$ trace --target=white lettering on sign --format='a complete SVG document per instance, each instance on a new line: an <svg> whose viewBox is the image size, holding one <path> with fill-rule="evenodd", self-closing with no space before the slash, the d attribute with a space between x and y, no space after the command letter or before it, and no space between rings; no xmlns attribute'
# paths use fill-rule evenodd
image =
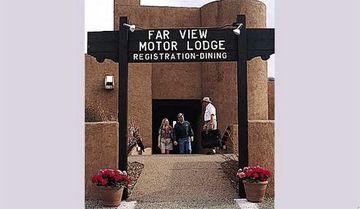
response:
<svg viewBox="0 0 360 209"><path fill-rule="evenodd" d="M148 46L148 51L154 51L155 47L155 46L154 42L148 42L147 48Z"/></svg>
<svg viewBox="0 0 360 209"><path fill-rule="evenodd" d="M206 39L207 35L207 30L199 30L199 33L200 39Z"/></svg>
<svg viewBox="0 0 360 209"><path fill-rule="evenodd" d="M138 54L134 54L133 56L133 60L138 60Z"/></svg>
<svg viewBox="0 0 360 209"><path fill-rule="evenodd" d="M215 53L200 53L199 57L201 58L199 59L221 59L225 60L227 57L227 53L225 52L219 52Z"/></svg>
<svg viewBox="0 0 360 209"><path fill-rule="evenodd" d="M215 38L217 37L221 37L219 31L215 31L206 29L182 29L174 30L160 29L158 30L148 30L145 39L138 41L137 52L133 53L131 58L135 61L149 61L153 60L156 61L197 60L226 60L228 56L226 49L227 44L225 38ZM130 49L134 51L134 46ZM217 33L214 37L214 32Z"/></svg>
<svg viewBox="0 0 360 209"><path fill-rule="evenodd" d="M135 61L164 61L164 60L168 61L185 60L183 61L200 60L210 60L214 59L219 60L226 60L227 58L227 52L193 52L173 53L169 53L165 52L167 53L143 53L145 54L139 53L134 53L131 58Z"/></svg>
<svg viewBox="0 0 360 209"><path fill-rule="evenodd" d="M150 52L155 50L160 51L177 51L177 42L175 41L163 41L165 42L160 41L150 42L141 42L140 40L139 45L139 51L150 51Z"/></svg>
<svg viewBox="0 0 360 209"><path fill-rule="evenodd" d="M181 31L183 30L179 30L180 35L182 39L185 39L186 31L187 30Z"/></svg>
<svg viewBox="0 0 360 209"><path fill-rule="evenodd" d="M169 39L169 37L170 31L168 30L158 30L156 31L155 40L157 40L161 39L161 40L165 39ZM149 30L148 33L148 39L151 40L154 35L155 31L153 30Z"/></svg>
<svg viewBox="0 0 360 209"><path fill-rule="evenodd" d="M225 50L224 43L225 45L225 40L220 40L219 43L219 49L221 50Z"/></svg>
<svg viewBox="0 0 360 209"><path fill-rule="evenodd" d="M149 30L148 33L148 39L151 40L152 35L153 37L154 30Z"/></svg>
<svg viewBox="0 0 360 209"><path fill-rule="evenodd" d="M142 43L143 42L139 42L139 51L147 51L146 42Z"/></svg>
<svg viewBox="0 0 360 209"><path fill-rule="evenodd" d="M188 39L206 39L207 37L207 29L187 29L185 30L179 30L180 37L183 39L187 38Z"/></svg>
<svg viewBox="0 0 360 209"><path fill-rule="evenodd" d="M225 40L217 40L209 41L205 40L201 41L197 40L199 41L195 41L194 44L191 44L190 41L187 41L186 47L187 45L187 50L191 51L194 50L194 49L199 51L204 50L210 50L208 49L215 50L225 50L224 44L225 42Z"/></svg>

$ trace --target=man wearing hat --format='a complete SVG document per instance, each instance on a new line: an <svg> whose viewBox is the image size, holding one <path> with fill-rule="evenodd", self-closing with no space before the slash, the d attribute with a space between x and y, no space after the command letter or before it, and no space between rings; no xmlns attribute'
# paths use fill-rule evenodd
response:
<svg viewBox="0 0 360 209"><path fill-rule="evenodd" d="M212 103L209 97L205 97L202 99L202 103L205 103L206 107L205 108L204 117L204 121L205 123L203 127L204 130L216 130L217 128L216 112L216 108L215 107Z"/></svg>
<svg viewBox="0 0 360 209"><path fill-rule="evenodd" d="M204 121L204 123L203 130L206 131L207 134L209 130L216 130L217 128L216 109L209 97L205 97L202 99L202 103L205 103ZM214 148L208 153L210 154L214 154L216 153L216 149Z"/></svg>

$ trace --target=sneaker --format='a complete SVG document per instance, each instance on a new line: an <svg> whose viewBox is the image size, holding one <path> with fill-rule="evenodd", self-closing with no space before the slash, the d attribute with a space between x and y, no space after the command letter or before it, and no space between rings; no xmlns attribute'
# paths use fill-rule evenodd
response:
<svg viewBox="0 0 360 209"><path fill-rule="evenodd" d="M213 149L209 151L208 150L207 155L212 155L216 154L216 151Z"/></svg>

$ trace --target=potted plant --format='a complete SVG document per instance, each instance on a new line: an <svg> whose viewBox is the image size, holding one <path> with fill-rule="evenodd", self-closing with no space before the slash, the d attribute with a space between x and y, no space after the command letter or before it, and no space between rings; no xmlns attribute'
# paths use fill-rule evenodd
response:
<svg viewBox="0 0 360 209"><path fill-rule="evenodd" d="M237 175L242 181L244 185L246 196L247 201L252 202L262 202L264 199L265 194L268 181L267 181L271 174L269 171L259 166L254 166L256 167L244 167L244 169L239 169Z"/></svg>
<svg viewBox="0 0 360 209"><path fill-rule="evenodd" d="M93 176L92 178L92 182L101 188L101 192L102 200L104 206L115 207L119 206L121 201L122 196L124 187L129 187L131 182L130 178L125 171L116 170L112 169L103 169L105 170L100 170L98 174Z"/></svg>

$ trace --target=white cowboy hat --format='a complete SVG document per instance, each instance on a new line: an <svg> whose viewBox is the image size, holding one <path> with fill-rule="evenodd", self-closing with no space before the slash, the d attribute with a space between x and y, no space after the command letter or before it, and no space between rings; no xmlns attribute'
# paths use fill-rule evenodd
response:
<svg viewBox="0 0 360 209"><path fill-rule="evenodd" d="M209 97L204 97L202 100L202 102L207 102L212 103Z"/></svg>

